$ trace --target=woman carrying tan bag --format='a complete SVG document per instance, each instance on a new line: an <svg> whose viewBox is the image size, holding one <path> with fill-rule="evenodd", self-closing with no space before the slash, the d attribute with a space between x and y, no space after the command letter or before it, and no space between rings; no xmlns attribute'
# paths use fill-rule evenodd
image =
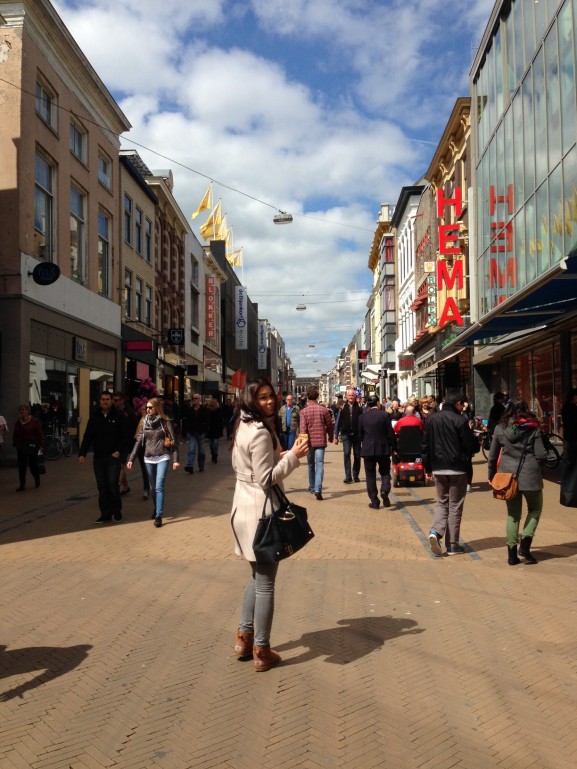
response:
<svg viewBox="0 0 577 769"><path fill-rule="evenodd" d="M516 565L522 562L518 557L518 538L524 497L527 503L527 515L522 532L519 553L529 563L536 565L537 561L531 552L531 546L543 507L543 496L542 461L546 458L547 453L542 441L541 432L537 418L530 410L526 402L521 399L511 399L503 415L494 432L488 462L488 477L490 483L499 469L499 473L511 473L517 475L518 493L512 498L506 500L507 510L506 536L508 552L508 565Z"/></svg>

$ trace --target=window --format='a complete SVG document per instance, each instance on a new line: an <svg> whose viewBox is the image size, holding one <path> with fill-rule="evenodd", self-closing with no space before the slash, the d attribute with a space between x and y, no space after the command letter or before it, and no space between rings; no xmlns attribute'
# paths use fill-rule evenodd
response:
<svg viewBox="0 0 577 769"><path fill-rule="evenodd" d="M124 197L124 239L127 244L132 245L132 201L129 196L125 194Z"/></svg>
<svg viewBox="0 0 577 769"><path fill-rule="evenodd" d="M150 219L146 218L145 227L145 256L146 260L150 263L152 262L152 223Z"/></svg>
<svg viewBox="0 0 577 769"><path fill-rule="evenodd" d="M111 219L103 212L99 212L98 219L98 293L102 296L110 298L110 283L111 271L110 256L111 250L110 245Z"/></svg>
<svg viewBox="0 0 577 769"><path fill-rule="evenodd" d="M75 155L82 163L86 164L87 152L87 135L83 128L78 124L74 122L71 122L70 127L70 149L73 155Z"/></svg>
<svg viewBox="0 0 577 769"><path fill-rule="evenodd" d="M135 249L137 253L142 254L142 244L143 218L143 214L142 210L137 207L135 209Z"/></svg>
<svg viewBox="0 0 577 769"><path fill-rule="evenodd" d="M33 247L34 255L38 258L49 261L53 261L54 248L54 167L42 156L37 153L35 159L35 191L34 214L34 243Z"/></svg>
<svg viewBox="0 0 577 769"><path fill-rule="evenodd" d="M98 179L107 189L111 190L111 173L112 165L110 159L104 155L99 153L98 160Z"/></svg>
<svg viewBox="0 0 577 769"><path fill-rule="evenodd" d="M37 81L36 86L36 111L42 120L53 129L56 130L57 124L56 116L57 112L56 98L54 92L44 83Z"/></svg>
<svg viewBox="0 0 577 769"><path fill-rule="evenodd" d="M71 186L70 193L70 278L84 285L86 278L86 231L85 220L86 198L80 191Z"/></svg>
<svg viewBox="0 0 577 769"><path fill-rule="evenodd" d="M191 325L195 328L199 328L200 318L200 292L192 286L191 289Z"/></svg>
<svg viewBox="0 0 577 769"><path fill-rule="evenodd" d="M199 264L197 260L194 256L191 256L192 274L192 282L194 286L198 287L199 277Z"/></svg>
<svg viewBox="0 0 577 769"><path fill-rule="evenodd" d="M148 326L152 326L152 287L146 284L145 293L145 312L144 321Z"/></svg>
<svg viewBox="0 0 577 769"><path fill-rule="evenodd" d="M135 283L135 317L137 321L142 321L143 294L143 282L141 278L136 278Z"/></svg>
<svg viewBox="0 0 577 769"><path fill-rule="evenodd" d="M132 272L126 268L125 273L125 315L128 317L132 317Z"/></svg>

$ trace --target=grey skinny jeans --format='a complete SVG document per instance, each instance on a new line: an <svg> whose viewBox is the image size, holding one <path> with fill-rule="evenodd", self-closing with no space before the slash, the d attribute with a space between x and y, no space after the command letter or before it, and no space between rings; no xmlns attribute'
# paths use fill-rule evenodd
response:
<svg viewBox="0 0 577 769"><path fill-rule="evenodd" d="M246 587L243 600L241 619L239 627L242 632L254 632L254 645L262 647L270 645L270 639L274 610L274 601L275 581L279 563L269 564L258 564L254 562L249 562L253 573Z"/></svg>

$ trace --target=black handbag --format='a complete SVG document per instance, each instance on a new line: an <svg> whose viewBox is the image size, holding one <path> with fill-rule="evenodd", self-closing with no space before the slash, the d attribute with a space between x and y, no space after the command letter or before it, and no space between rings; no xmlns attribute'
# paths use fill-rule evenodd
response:
<svg viewBox="0 0 577 769"><path fill-rule="evenodd" d="M561 468L560 487L560 505L568 507L577 507L577 461L564 460Z"/></svg>
<svg viewBox="0 0 577 769"><path fill-rule="evenodd" d="M253 550L258 564L271 564L287 558L301 549L315 536L308 522L307 510L303 507L290 502L282 490L277 486L269 483L262 515L258 523L253 543ZM270 516L265 515L270 504L272 512ZM278 503L278 508L274 509L275 498Z"/></svg>

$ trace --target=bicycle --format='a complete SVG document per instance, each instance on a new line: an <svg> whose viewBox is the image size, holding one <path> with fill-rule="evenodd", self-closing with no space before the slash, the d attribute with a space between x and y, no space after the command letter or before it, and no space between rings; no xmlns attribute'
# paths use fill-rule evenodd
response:
<svg viewBox="0 0 577 769"><path fill-rule="evenodd" d="M62 448L62 452L66 457L70 457L72 453L73 449L73 443L69 433L65 430L62 430L58 439L60 441Z"/></svg>
<svg viewBox="0 0 577 769"><path fill-rule="evenodd" d="M56 436L52 434L46 434L44 438L44 444L43 455L45 460L54 460L59 458L63 452L63 448L62 441Z"/></svg>

